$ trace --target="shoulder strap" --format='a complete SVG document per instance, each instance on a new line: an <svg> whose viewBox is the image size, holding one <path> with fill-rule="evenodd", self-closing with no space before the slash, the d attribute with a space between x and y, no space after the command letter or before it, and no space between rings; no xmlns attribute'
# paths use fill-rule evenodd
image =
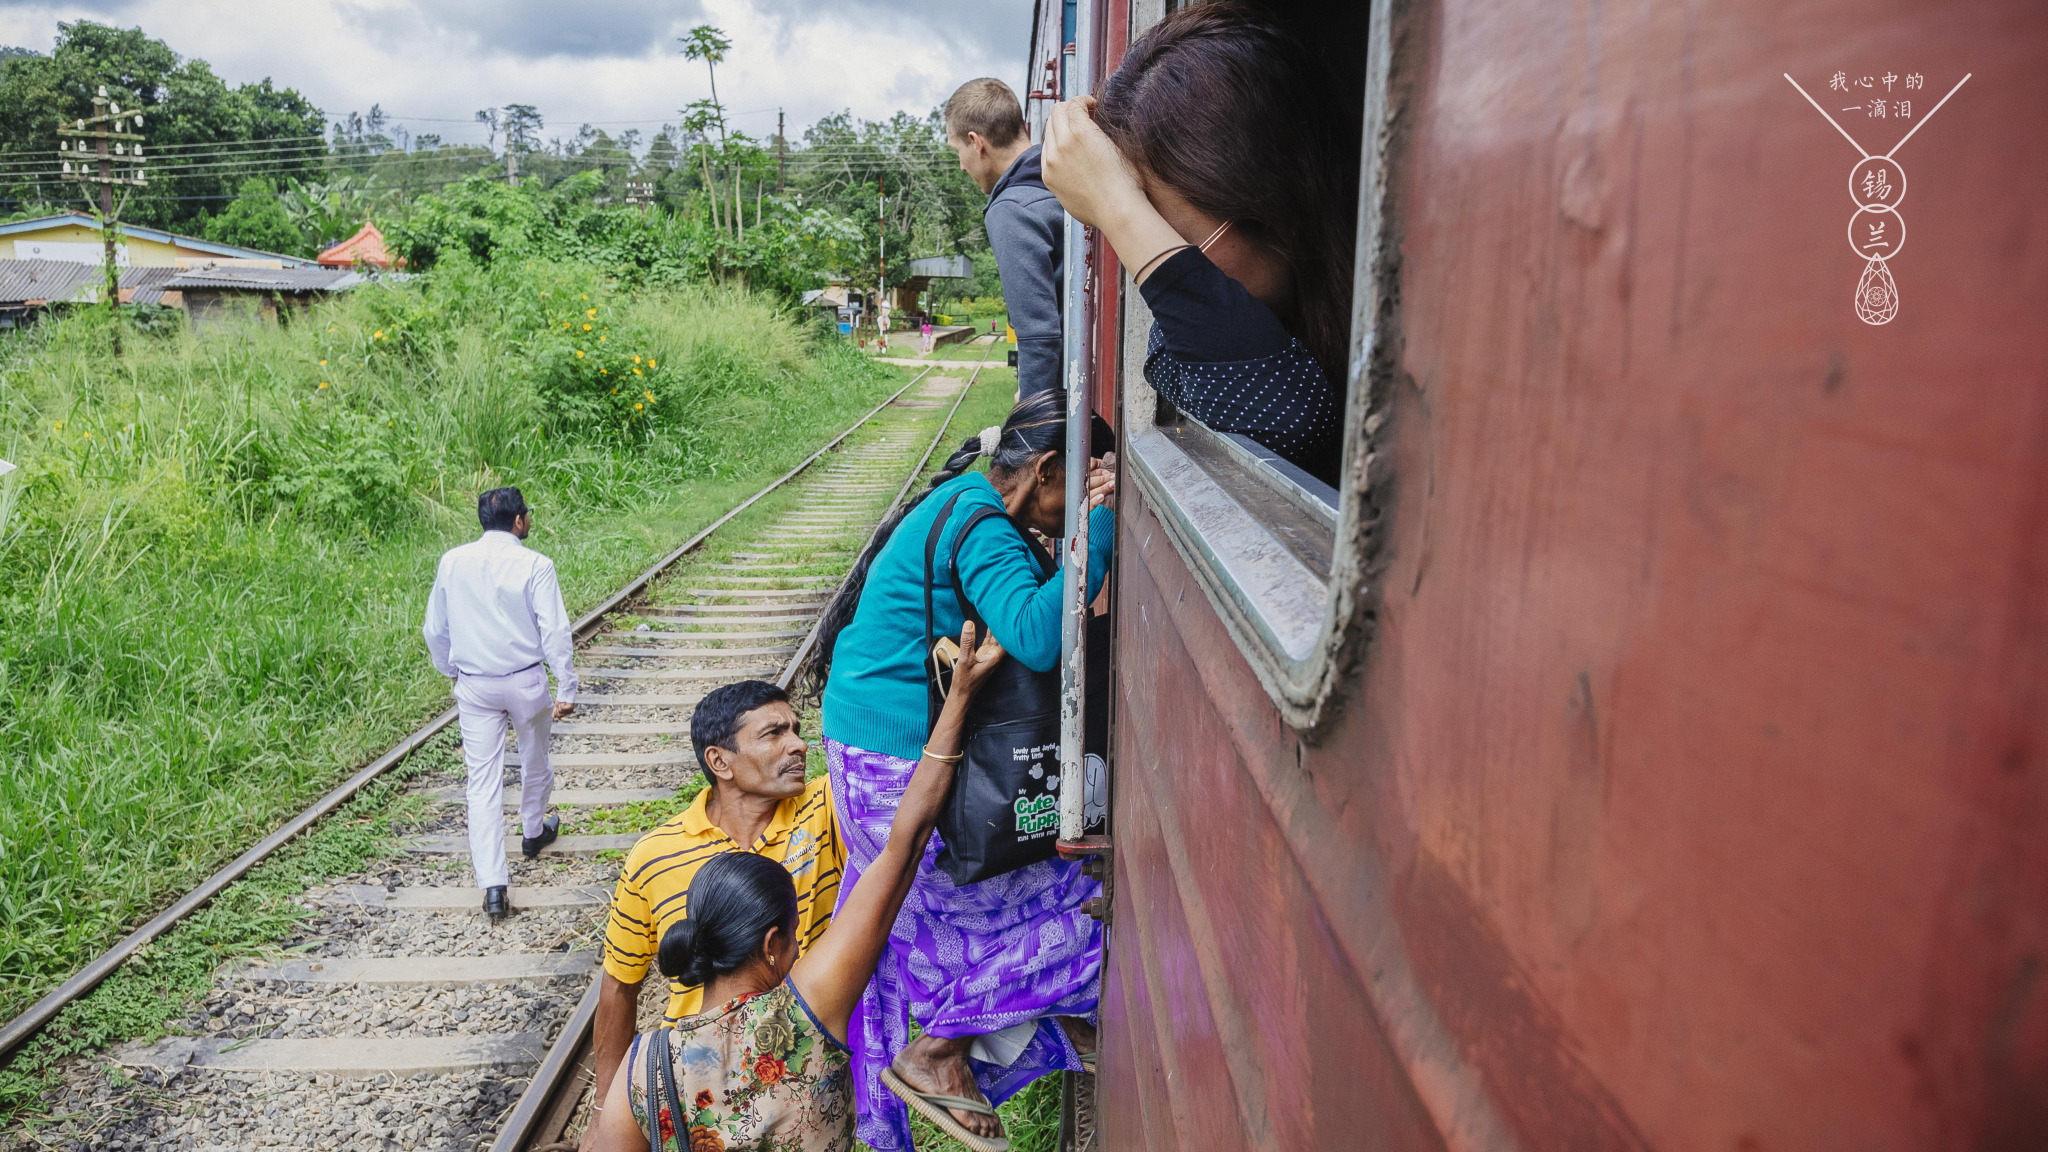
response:
<svg viewBox="0 0 2048 1152"><path fill-rule="evenodd" d="M988 519L1001 518L1011 526L1036 562L1042 579L1048 578L1052 568L1051 562L1039 545L1004 509L982 506L973 510L956 533L951 558L950 574L953 586L962 608L963 616L976 622L978 632L985 634L986 622L979 615L965 593L959 566L959 551L970 531L978 524Z"/></svg>
<svg viewBox="0 0 2048 1152"><path fill-rule="evenodd" d="M635 1037L634 1043L644 1062L646 1111L643 1129L654 1152L662 1152L660 1145L660 1113L664 1107L652 1044L643 1036ZM629 1069L632 1052L630 1048L625 1067Z"/></svg>
<svg viewBox="0 0 2048 1152"><path fill-rule="evenodd" d="M659 1041L655 1055L661 1085L671 1120L671 1131L676 1138L675 1142L679 1150L688 1147L688 1118L681 1105L669 1052L672 1041L670 1029L657 1026L654 1031ZM652 1142L656 1152L666 1152L666 1146L659 1140L658 1135Z"/></svg>
<svg viewBox="0 0 2048 1152"><path fill-rule="evenodd" d="M924 642L919 654L920 668L928 661L935 636L933 594L934 564L938 543L955 504L963 493L955 492L943 505L934 520L925 544L923 589L925 626ZM928 712L927 731L935 724L941 704L937 697L936 687L926 675Z"/></svg>

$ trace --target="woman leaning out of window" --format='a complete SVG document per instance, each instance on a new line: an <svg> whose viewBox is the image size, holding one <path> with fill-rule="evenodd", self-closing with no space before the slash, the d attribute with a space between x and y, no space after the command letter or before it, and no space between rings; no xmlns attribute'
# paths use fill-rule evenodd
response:
<svg viewBox="0 0 2048 1152"><path fill-rule="evenodd" d="M1334 483L1339 466L1357 183L1357 119L1316 57L1267 18L1236 4L1220 3L1181 10L1155 26L1131 48L1101 94L1058 105L1047 123L1043 178L1070 214L1102 231L1139 287L1155 318L1145 368L1146 380L1167 400L1216 431L1245 434L1319 478Z"/></svg>

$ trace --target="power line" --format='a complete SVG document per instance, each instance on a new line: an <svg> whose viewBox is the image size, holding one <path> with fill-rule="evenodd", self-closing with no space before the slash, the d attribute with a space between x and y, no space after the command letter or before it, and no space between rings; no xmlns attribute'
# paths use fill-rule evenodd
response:
<svg viewBox="0 0 2048 1152"><path fill-rule="evenodd" d="M325 144L307 144L237 150L193 151L167 154L154 149L145 154L139 152L122 158L151 163L159 161L203 161L218 158L263 158L269 155L302 152L311 155L326 154ZM0 154L0 170L46 165L63 160L78 160L83 154L72 150L53 150L48 152ZM25 157L21 159L9 159L5 157Z"/></svg>
<svg viewBox="0 0 2048 1152"><path fill-rule="evenodd" d="M680 112L667 116L650 119L599 119L568 115L556 115L552 118L557 125L569 122L592 125L609 124L631 124L670 123L680 118ZM401 115L397 113L385 112L387 123L401 124L407 122L474 124L475 120L468 118L452 119ZM765 108L724 113L728 118L779 111L777 105ZM547 119L547 114L543 114L543 120Z"/></svg>

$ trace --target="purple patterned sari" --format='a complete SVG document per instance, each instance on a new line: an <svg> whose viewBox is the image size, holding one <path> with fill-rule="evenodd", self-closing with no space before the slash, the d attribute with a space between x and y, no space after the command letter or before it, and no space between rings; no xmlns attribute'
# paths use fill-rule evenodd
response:
<svg viewBox="0 0 2048 1152"><path fill-rule="evenodd" d="M1038 1027L1020 1056L1006 1067L969 1059L982 1093L997 1105L1044 1073L1081 1068L1079 1056L1053 1017L1067 1014L1095 1019L1099 990L1101 926L1084 911L1085 901L1099 894L1099 885L1074 865L1055 858L963 888L935 868L940 839L934 834L876 971L850 1021L848 1035L858 1114L857 1135L879 1152L906 1152L912 1147L907 1108L881 1081L880 1074L908 1044L911 1016L926 1033L947 1038L985 1034L1037 1019ZM848 857L839 899L842 903L885 844L896 807L917 763L825 739L839 829Z"/></svg>

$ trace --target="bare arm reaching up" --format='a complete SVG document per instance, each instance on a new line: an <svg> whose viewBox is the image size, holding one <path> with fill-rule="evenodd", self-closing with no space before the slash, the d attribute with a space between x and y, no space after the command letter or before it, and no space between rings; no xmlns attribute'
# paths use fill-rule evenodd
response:
<svg viewBox="0 0 2048 1152"><path fill-rule="evenodd" d="M898 805L887 842L834 917L828 930L796 963L788 976L820 1022L837 1038L843 1041L853 1008L872 977L891 928L904 901L963 753L964 719L969 701L1005 653L992 635L976 644L975 626L969 621L963 628L951 689L918 765Z"/></svg>

